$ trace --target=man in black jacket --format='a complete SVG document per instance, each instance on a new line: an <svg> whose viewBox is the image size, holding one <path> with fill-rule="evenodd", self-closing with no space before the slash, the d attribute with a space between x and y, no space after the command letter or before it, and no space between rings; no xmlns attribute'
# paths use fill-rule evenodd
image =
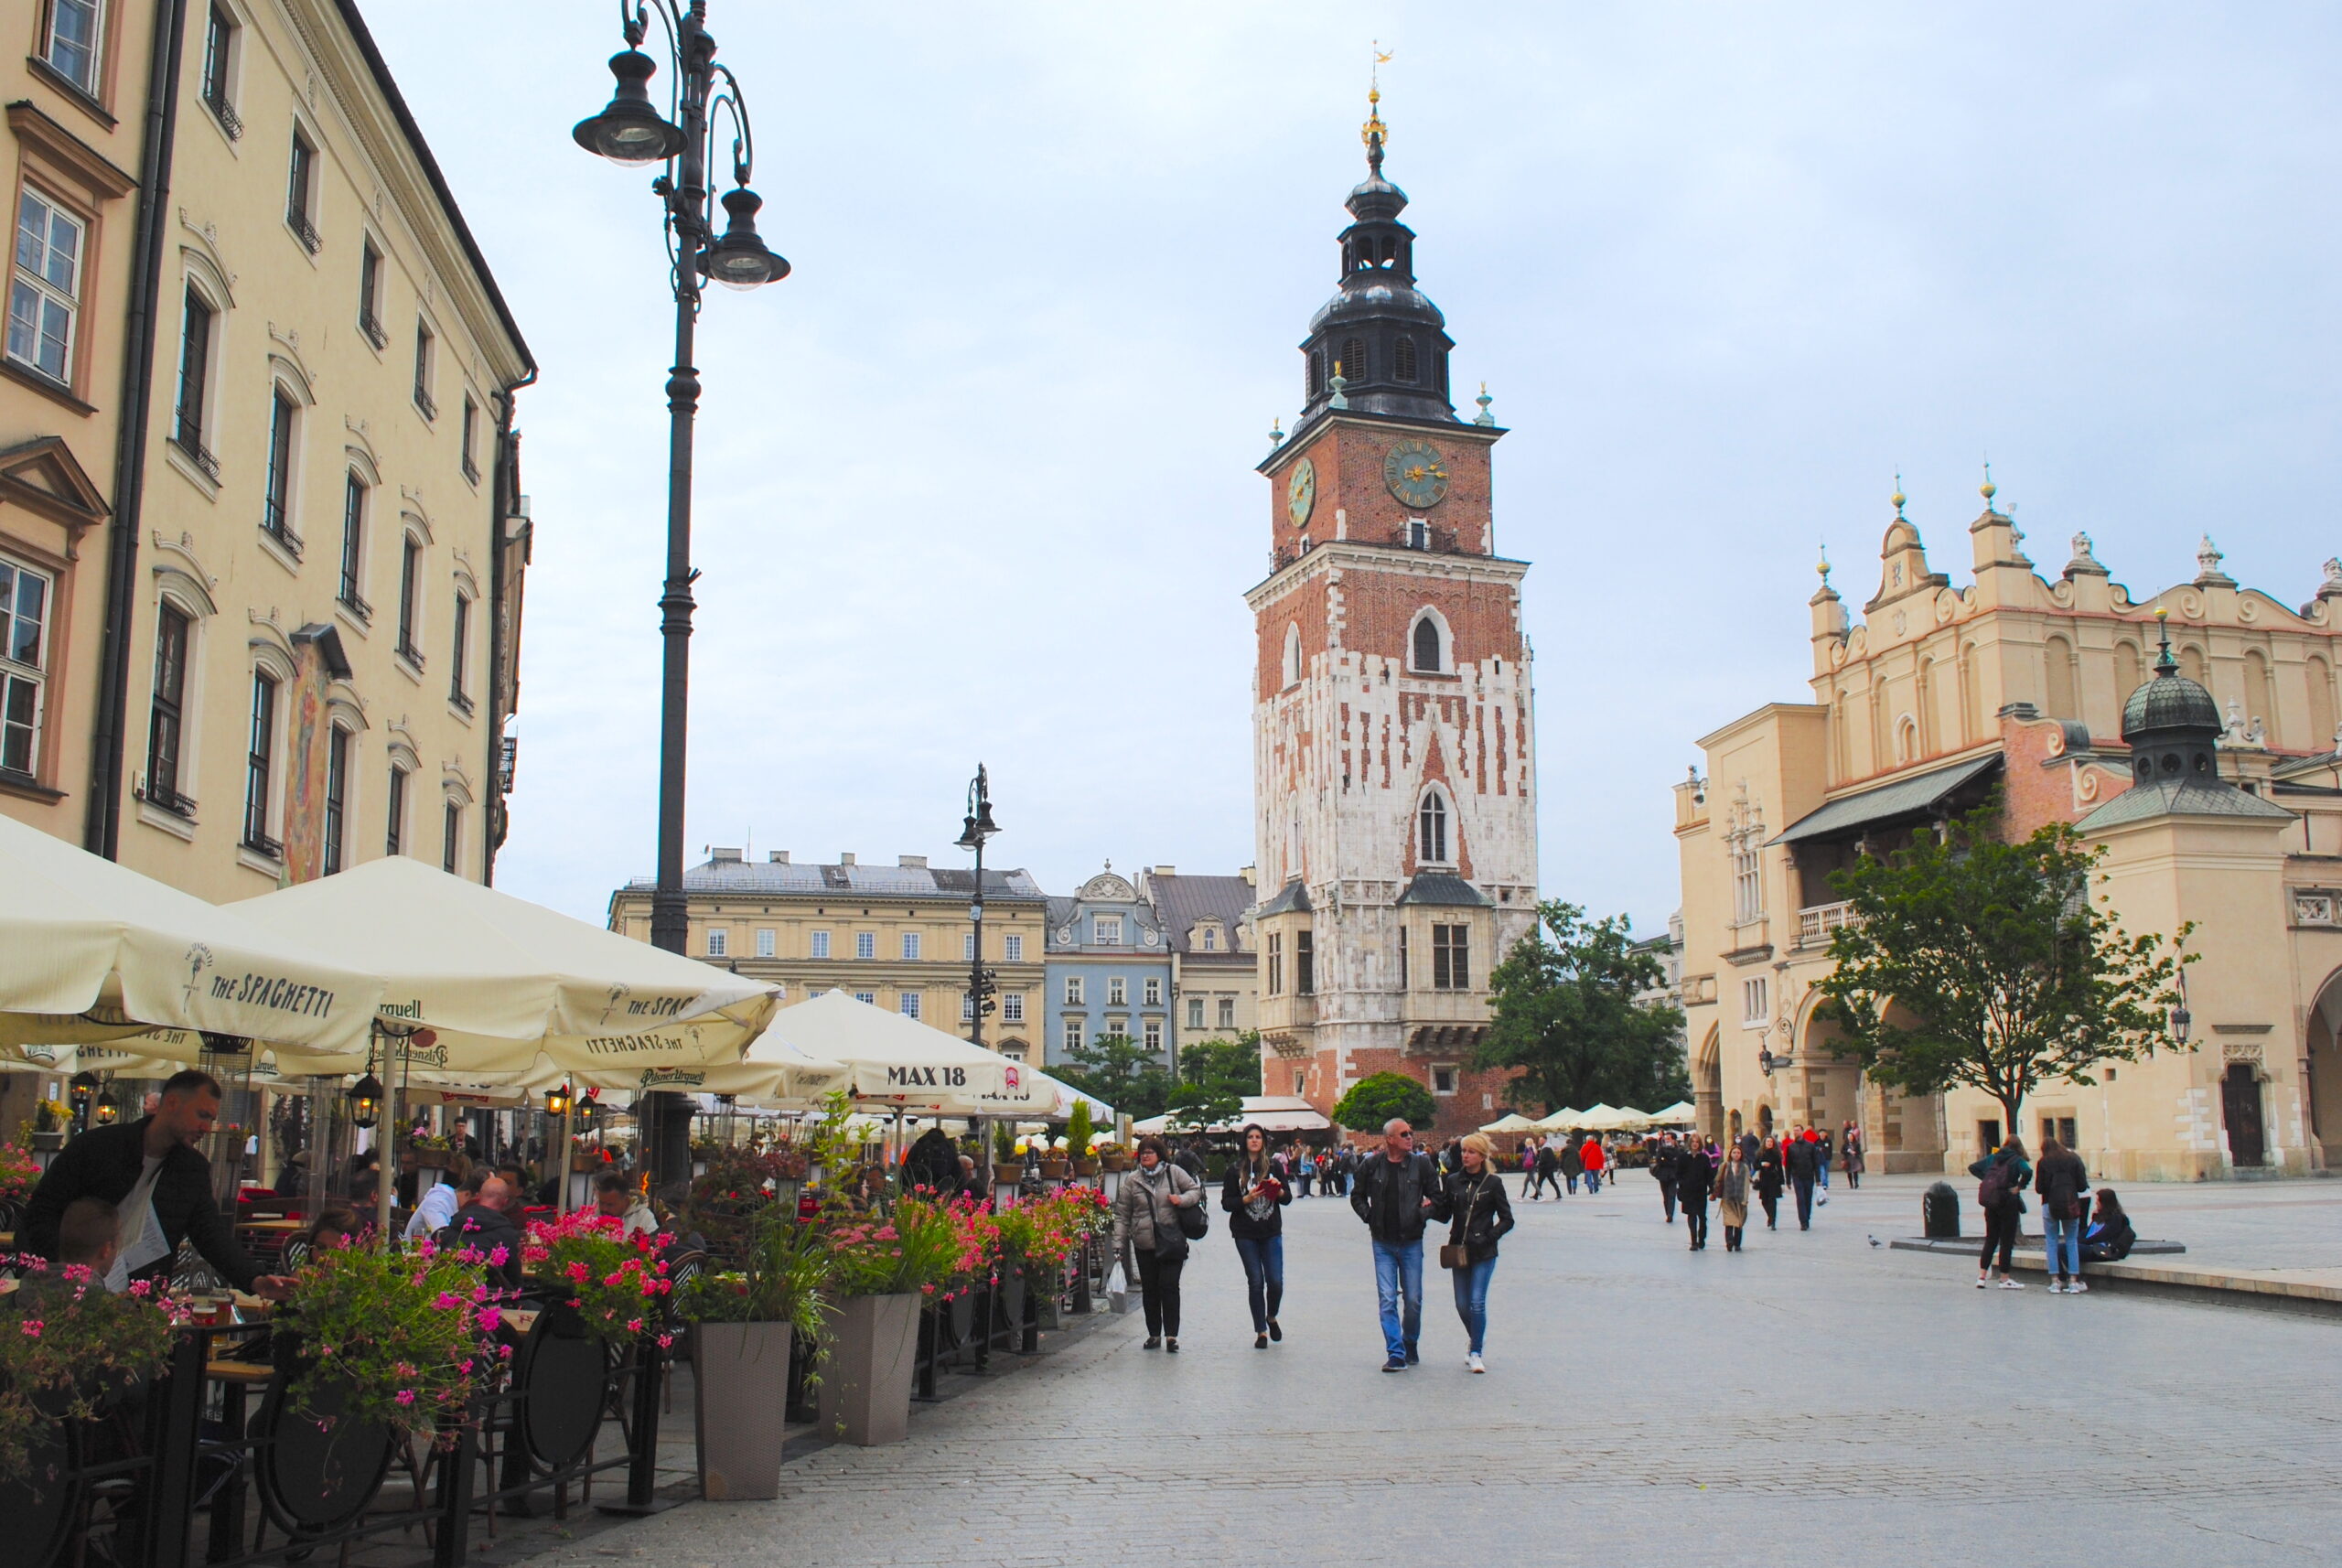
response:
<svg viewBox="0 0 2342 1568"><path fill-rule="evenodd" d="M155 1112L131 1123L92 1129L78 1136L56 1157L31 1196L16 1242L22 1251L50 1259L59 1256L60 1221L68 1207L81 1197L94 1197L116 1205L119 1214L116 1255L106 1281L109 1289L123 1290L134 1278L167 1279L180 1240L190 1240L200 1255L234 1288L280 1300L291 1283L281 1276L263 1275L236 1240L233 1226L213 1201L208 1160L191 1145L211 1131L220 1107L220 1086L207 1073L188 1069L167 1079Z"/></svg>
<svg viewBox="0 0 2342 1568"><path fill-rule="evenodd" d="M1350 1201L1355 1213L1369 1226L1374 1254L1380 1315L1386 1343L1385 1372L1401 1372L1417 1363L1423 1298L1423 1237L1427 1219L1444 1218L1445 1187L1431 1158L1413 1149L1411 1127L1402 1118L1386 1122L1383 1152L1362 1161L1354 1172Z"/></svg>
<svg viewBox="0 0 2342 1568"><path fill-rule="evenodd" d="M1707 1203L1716 1166L1696 1139L1681 1152L1678 1164L1678 1191L1690 1239L1689 1251L1705 1250L1708 1229Z"/></svg>
<svg viewBox="0 0 2342 1568"><path fill-rule="evenodd" d="M1786 1171L1793 1186L1800 1230L1810 1230L1818 1166L1818 1144L1810 1139L1801 1127L1787 1144L1784 1155Z"/></svg>
<svg viewBox="0 0 2342 1568"><path fill-rule="evenodd" d="M1651 1156L1651 1167L1661 1194L1665 1223L1673 1223L1678 1199L1678 1187L1682 1151L1674 1134L1671 1132L1662 1135Z"/></svg>
<svg viewBox="0 0 2342 1568"><path fill-rule="evenodd" d="M436 1236L441 1249L457 1252L470 1248L480 1252L490 1279L515 1290L520 1285L523 1263L521 1233L504 1211L514 1198L500 1178L476 1169L465 1181L467 1188L477 1181L477 1189L465 1192L466 1202ZM504 1253L501 1263L494 1256L500 1248Z"/></svg>

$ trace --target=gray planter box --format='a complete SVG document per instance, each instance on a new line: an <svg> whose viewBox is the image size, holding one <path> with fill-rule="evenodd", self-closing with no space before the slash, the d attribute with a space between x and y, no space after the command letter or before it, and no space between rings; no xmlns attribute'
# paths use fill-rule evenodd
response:
<svg viewBox="0 0 2342 1568"><path fill-rule="evenodd" d="M829 1357L820 1369L821 1434L856 1445L884 1445L907 1438L920 1298L916 1293L882 1296L848 1297L830 1308Z"/></svg>
<svg viewBox="0 0 2342 1568"><path fill-rule="evenodd" d="M705 1500L769 1499L777 1497L786 1424L785 1406L791 1352L791 1327L784 1323L710 1323L696 1325L693 1355L696 1432L702 1494Z"/></svg>

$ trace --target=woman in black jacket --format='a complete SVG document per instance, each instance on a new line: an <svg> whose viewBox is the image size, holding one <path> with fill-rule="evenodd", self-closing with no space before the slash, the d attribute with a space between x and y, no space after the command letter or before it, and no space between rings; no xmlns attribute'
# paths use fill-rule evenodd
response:
<svg viewBox="0 0 2342 1568"><path fill-rule="evenodd" d="M2034 1172L2021 1137L2012 1134L2000 1149L1971 1165L1970 1174L1980 1179L1979 1202L1986 1225L1976 1289L1987 1288L1995 1250L1998 1253L1999 1284L2002 1289L2023 1289L2022 1284L2011 1276L2012 1254L2025 1208L2022 1196Z"/></svg>
<svg viewBox="0 0 2342 1568"><path fill-rule="evenodd" d="M1462 1140L1460 1154L1461 1171L1445 1176L1439 1211L1450 1219L1449 1248L1461 1249L1461 1259L1452 1264L1456 1306L1469 1337L1466 1366L1473 1374L1486 1372L1483 1355L1487 1321L1487 1294L1498 1258L1499 1239L1513 1228L1514 1220L1501 1174L1495 1168L1496 1146L1486 1134L1475 1133ZM1442 1262L1446 1264L1455 1254L1443 1248Z"/></svg>
<svg viewBox="0 0 2342 1568"><path fill-rule="evenodd" d="M2134 1230L2114 1190L2102 1188L2097 1190L2095 1212L2083 1235L2082 1255L2085 1262L2118 1262L2126 1257L2137 1240Z"/></svg>
<svg viewBox="0 0 2342 1568"><path fill-rule="evenodd" d="M2088 1290L2080 1276L2080 1231L2089 1209L2090 1185L2085 1163L2054 1138L2045 1138L2034 1186L2042 1201L2046 1262L2051 1294L2083 1294Z"/></svg>
<svg viewBox="0 0 2342 1568"><path fill-rule="evenodd" d="M1265 1350L1273 1340L1283 1340L1277 1318L1284 1287L1282 1251L1282 1207L1290 1202L1291 1193L1269 1152L1267 1135L1262 1127L1252 1123L1244 1129L1242 1153L1230 1161L1224 1175L1221 1205L1230 1217L1229 1230L1246 1272L1249 1302L1256 1335L1254 1348Z"/></svg>
<svg viewBox="0 0 2342 1568"><path fill-rule="evenodd" d="M1767 1218L1767 1230L1777 1230L1779 1201L1784 1189L1785 1180L1780 1152L1778 1145L1768 1141L1762 1144L1754 1165L1756 1191Z"/></svg>

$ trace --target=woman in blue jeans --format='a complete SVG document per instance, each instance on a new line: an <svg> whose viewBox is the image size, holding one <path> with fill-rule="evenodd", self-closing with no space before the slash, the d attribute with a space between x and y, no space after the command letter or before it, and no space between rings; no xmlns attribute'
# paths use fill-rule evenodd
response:
<svg viewBox="0 0 2342 1568"><path fill-rule="evenodd" d="M1477 1133L1462 1141L1462 1170L1447 1176L1440 1211L1450 1219L1449 1247L1442 1249L1442 1262L1452 1267L1456 1305L1468 1337L1466 1365L1471 1373L1483 1373L1488 1294L1498 1257L1498 1241L1515 1223L1503 1181L1495 1167L1496 1152L1493 1141Z"/></svg>
<svg viewBox="0 0 2342 1568"><path fill-rule="evenodd" d="M1255 1330L1255 1349L1264 1349L1283 1337L1277 1317L1284 1288L1281 1208L1291 1201L1291 1194L1271 1155L1266 1133L1255 1123L1244 1129L1242 1153L1229 1164L1223 1180L1221 1205L1230 1217L1229 1230L1246 1272L1249 1303Z"/></svg>

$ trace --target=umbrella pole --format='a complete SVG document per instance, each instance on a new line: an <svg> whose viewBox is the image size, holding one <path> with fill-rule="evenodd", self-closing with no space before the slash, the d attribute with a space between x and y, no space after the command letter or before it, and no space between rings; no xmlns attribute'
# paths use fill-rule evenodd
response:
<svg viewBox="0 0 2342 1568"><path fill-rule="evenodd" d="M397 1127L400 1101L398 1075L385 1071L383 1103L377 1112L375 1147L378 1155L377 1230L381 1243L386 1250L392 1245L391 1222L399 1158ZM377 1024L375 1032L383 1044L387 1069L390 1041Z"/></svg>
<svg viewBox="0 0 2342 1568"><path fill-rule="evenodd" d="M556 1167L557 1176L553 1205L556 1219L567 1211L571 1173L575 1097L573 1092L564 1107L558 1129L559 1151Z"/></svg>

